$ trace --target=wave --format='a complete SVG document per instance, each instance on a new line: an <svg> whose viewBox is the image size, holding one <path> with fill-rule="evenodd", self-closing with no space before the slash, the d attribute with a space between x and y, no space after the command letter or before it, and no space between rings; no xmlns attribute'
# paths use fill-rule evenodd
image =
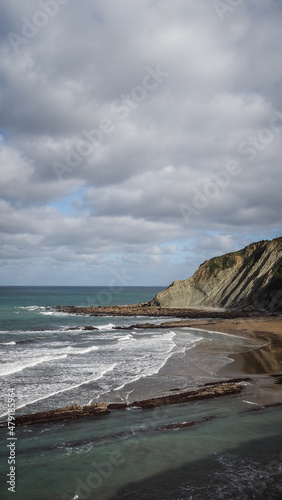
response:
<svg viewBox="0 0 282 500"><path fill-rule="evenodd" d="M51 311L47 310L45 311L40 311L40 314L46 316L65 316L76 316L76 314L72 314L67 312L57 311Z"/></svg>
<svg viewBox="0 0 282 500"><path fill-rule="evenodd" d="M113 323L109 323L105 325L97 325L98 330L102 331L105 330L110 330L114 328L115 328L116 325L112 324Z"/></svg>
<svg viewBox="0 0 282 500"><path fill-rule="evenodd" d="M40 315L49 316L85 316L83 315L66 312L60 311L58 311L49 306L41 306L34 305L30 306L20 306L16 308L32 312L39 312Z"/></svg>
<svg viewBox="0 0 282 500"><path fill-rule="evenodd" d="M158 373L163 368L174 353L174 349L176 345L173 339L176 334L173 330L169 332L165 332L150 334L143 334L139 331L135 342L119 343L117 359L119 360L119 365L114 376L107 387L103 387L104 395L120 391L141 379L145 379Z"/></svg>
<svg viewBox="0 0 282 500"><path fill-rule="evenodd" d="M8 342L1 342L0 345L16 345L16 342L12 341Z"/></svg>
<svg viewBox="0 0 282 500"><path fill-rule="evenodd" d="M118 391L124 388L125 386L135 382L141 379L142 378L146 378L146 376L142 374L140 374L135 377L134 377L128 381L126 381L122 384L119 386L111 390L114 391ZM110 392L112 391L107 391Z"/></svg>
<svg viewBox="0 0 282 500"><path fill-rule="evenodd" d="M68 352L69 355L77 355L89 353L89 352L98 350L99 348L96 346L90 346L86 348L77 348L70 346Z"/></svg>
<svg viewBox="0 0 282 500"><path fill-rule="evenodd" d="M233 338L236 343L240 340L239 339L245 341L241 348L246 349L244 348L248 347L251 349L255 349L263 347L268 345L269 343L268 341L264 341L240 335L210 330L206 330L195 328L192 327L191 330L197 331L210 334L214 337L209 339L208 338L204 338L204 340L208 340L210 341L214 340L215 335L216 336L223 337L228 337L233 340ZM233 349L233 345L231 343L230 349L232 350ZM185 330L190 330L190 327L186 327Z"/></svg>
<svg viewBox="0 0 282 500"><path fill-rule="evenodd" d="M47 356L35 359L26 363L21 365L8 363L4 365L0 368L0 376L5 376L20 372L26 369L26 368L30 368L46 362L54 361L67 358L67 354L61 354L63 355L51 356Z"/></svg>
<svg viewBox="0 0 282 500"><path fill-rule="evenodd" d="M118 339L119 342L130 340L136 341L131 334L128 334Z"/></svg>
<svg viewBox="0 0 282 500"><path fill-rule="evenodd" d="M16 308L21 309L32 311L47 309L46 308L45 306L40 306L34 305L32 306L20 306Z"/></svg>
<svg viewBox="0 0 282 500"><path fill-rule="evenodd" d="M26 406L30 405L57 395L58 394L72 390L88 384L94 381L96 381L100 379L107 373L111 371L115 368L116 364L117 363L113 363L113 364L104 369L101 373L96 375L95 377L82 381L79 383L66 388L60 389L58 390L38 398L32 401L30 401L21 405L17 406L16 410L17 410ZM1 418L7 415L7 413L0 415Z"/></svg>

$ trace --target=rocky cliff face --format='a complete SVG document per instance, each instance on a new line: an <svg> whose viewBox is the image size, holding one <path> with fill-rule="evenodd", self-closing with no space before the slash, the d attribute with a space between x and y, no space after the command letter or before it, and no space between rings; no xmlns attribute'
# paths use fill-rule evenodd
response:
<svg viewBox="0 0 282 500"><path fill-rule="evenodd" d="M216 257L203 263L190 279L173 282L166 290L156 295L150 304L155 306L189 308L197 307L208 308L227 308L231 309L248 308L261 309L272 312L282 312L282 237L269 241L262 241L254 243L239 251Z"/></svg>

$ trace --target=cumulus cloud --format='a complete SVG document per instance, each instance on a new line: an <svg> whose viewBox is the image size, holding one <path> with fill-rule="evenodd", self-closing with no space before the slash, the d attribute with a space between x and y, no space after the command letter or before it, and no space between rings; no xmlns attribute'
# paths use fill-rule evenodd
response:
<svg viewBox="0 0 282 500"><path fill-rule="evenodd" d="M137 284L169 284L172 280L188 277L204 258L239 248L255 239L275 237L281 233L281 194L280 162L282 122L281 93L281 3L271 0L266 4L252 0L234 5L227 0L221 3L225 8L218 9L218 2L183 0L123 0L119 2L83 0L83 8L78 2L55 0L2 2L0 9L0 111L1 115L0 142L1 180L0 190L2 283L70 283L104 284L120 266L126 266ZM60 282L56 271L60 266Z"/></svg>

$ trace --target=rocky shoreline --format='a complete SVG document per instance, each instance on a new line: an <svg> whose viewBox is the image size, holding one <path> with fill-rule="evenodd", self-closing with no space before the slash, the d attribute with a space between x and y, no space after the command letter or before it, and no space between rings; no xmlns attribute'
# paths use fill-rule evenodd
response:
<svg viewBox="0 0 282 500"><path fill-rule="evenodd" d="M94 417L108 414L115 410L119 410L132 407L148 409L166 405L185 403L193 401L214 398L231 395L240 394L245 386L241 382L248 382L252 379L248 377L214 383L210 383L196 390L183 392L175 394L170 394L163 396L139 401L135 401L129 404L123 403L97 403L85 406L74 405L44 412L19 416L15 418L15 426L60 421L58 420L75 419L85 417ZM7 427L7 422L1 422L0 427Z"/></svg>
<svg viewBox="0 0 282 500"><path fill-rule="evenodd" d="M95 316L95 317L104 316L121 316L132 317L136 316L159 317L171 317L196 319L200 318L213 318L232 319L240 317L252 318L265 316L267 313L257 310L228 310L206 309L180 308L173 308L154 306L148 304L150 303L141 303L141 304L106 306L92 306L88 307L72 306L66 306L62 305L54 307L57 312L63 312L71 314Z"/></svg>
<svg viewBox="0 0 282 500"><path fill-rule="evenodd" d="M225 311L196 309L164 308L146 304L120 306L94 307L60 306L55 307L58 312L65 312L79 315L83 314L91 316L123 316L134 317L139 316L173 318L158 324L149 322L139 323L128 326L116 326L115 329L149 328L190 327L212 328L218 330L229 331L230 322L234 329L233 333L240 333L243 327L249 327L251 332L261 326L262 331L269 329L268 322L274 322L280 332L281 319L261 311L245 310L229 310ZM15 422L16 426L55 422L59 420L78 419L85 417L97 417L109 414L113 411L133 407L145 409L154 408L159 406L186 403L192 401L240 394L244 388L244 383L253 380L248 377L225 380L207 384L195 390L183 392L177 392L181 389L167 389L171 394L130 403L97 403L85 406L74 405L39 413L16 416ZM73 329L96 330L95 326L90 325L73 327ZM276 377L275 382L281 385L281 374L272 374L271 377ZM0 427L8 426L6 422L0 422ZM194 425L190 421L187 425ZM267 323L268 327L263 326Z"/></svg>

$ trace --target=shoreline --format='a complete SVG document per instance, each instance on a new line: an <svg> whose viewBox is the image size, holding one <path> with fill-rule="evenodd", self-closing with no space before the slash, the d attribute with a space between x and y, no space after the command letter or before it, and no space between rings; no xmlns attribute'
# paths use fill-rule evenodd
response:
<svg viewBox="0 0 282 500"><path fill-rule="evenodd" d="M124 327L116 327L116 330L172 328L192 328L225 334L229 334L261 342L261 347L254 348L238 353L228 353L231 362L219 370L215 375L215 384L220 376L227 381L233 380L235 378L252 377L251 387L247 394L248 403L262 406L280 404L282 400L281 380L278 376L282 374L282 315L271 316L262 314L258 315L252 312L246 313L242 318L242 311L227 311L232 317L225 318L226 312L217 312L216 316L210 311L196 311L199 315L203 313L203 317L195 319L188 319L168 320L158 324L150 322L134 324ZM174 308L171 316L175 316L176 311Z"/></svg>
<svg viewBox="0 0 282 500"><path fill-rule="evenodd" d="M218 388L233 383L232 391L228 394L242 394L235 382L249 378L250 382L248 389L244 391L244 396L250 404L257 405L256 408L282 404L282 393L281 389L282 377L282 316L255 315L252 311L242 317L242 311L232 311L232 317L226 318L226 312L216 312L216 317L212 311L198 311L200 317L192 320L188 318L175 320L168 320L158 324L149 322L136 324L124 327L115 327L119 330L136 328L140 329L163 328L184 328L204 330L239 336L245 338L251 338L262 342L262 346L234 354L229 354L231 362L219 370L215 375L215 380L209 384L203 384L214 388L209 397L217 397ZM55 420L68 418L75 419L84 416L100 415L108 413L114 409L121 409L135 404L142 407L146 400L140 400L128 405L116 403L98 403L88 407L72 406L44 412L44 420L32 421L36 414L28 414L17 417L17 425L27 425L31 423L54 421L52 416L56 416ZM155 406L158 400L161 404L175 404L183 402L183 390L170 387L163 396L151 396L149 405ZM200 395L204 387L196 386L192 392ZM156 316L164 316L164 311L159 307ZM117 306L119 314L115 314L122 316L121 310L127 306ZM176 317L176 309L171 309L171 316ZM94 308L83 308L85 314L89 314L89 310ZM150 307L150 317L154 316ZM148 312L147 306L143 316ZM169 403L164 402L167 400L174 401ZM104 307L103 314L92 314L95 315L104 315ZM186 309L183 314L188 314ZM94 329L90 325L89 329Z"/></svg>
<svg viewBox="0 0 282 500"><path fill-rule="evenodd" d="M252 376L253 380L253 393L252 398L254 403L258 400L258 404L275 403L282 401L281 387L275 382L274 375L279 376L282 372L282 315L271 315L260 312L246 311L225 311L170 309L157 308L156 315L154 310L146 305L134 306L116 306L108 308L84 308L83 313L87 314L95 309L93 316L103 316L110 312L114 316L120 316L126 309L128 317L130 311L137 313L136 307L143 310L143 316L160 317L165 317L166 314L174 319L169 319L157 324L150 321L130 324L129 326L116 326L114 330L149 329L157 329L184 328L206 330L211 332L234 335L261 342L262 346L237 353L228 353L231 362L219 370L215 375L215 384L219 376L227 380L243 377ZM95 329L95 327L89 326L82 329ZM179 313L181 311L179 319L175 319ZM81 308L77 308L81 314Z"/></svg>

